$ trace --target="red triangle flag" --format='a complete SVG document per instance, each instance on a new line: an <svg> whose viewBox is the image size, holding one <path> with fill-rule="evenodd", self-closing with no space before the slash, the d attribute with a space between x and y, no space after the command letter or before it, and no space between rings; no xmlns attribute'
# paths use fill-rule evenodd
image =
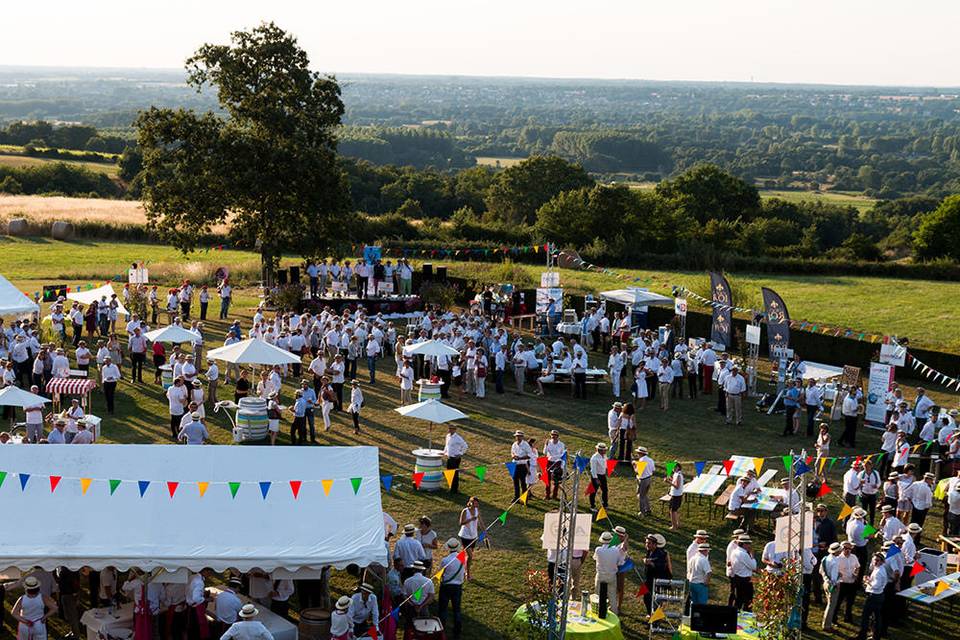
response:
<svg viewBox="0 0 960 640"><path fill-rule="evenodd" d="M418 490L424 477L424 472L413 472L413 483Z"/></svg>
<svg viewBox="0 0 960 640"><path fill-rule="evenodd" d="M807 456L806 460L806 464L809 466L812 462L813 460L813 456Z"/></svg>
<svg viewBox="0 0 960 640"><path fill-rule="evenodd" d="M374 640L378 640L378 633L376 627L372 626L368 629L367 635Z"/></svg>
<svg viewBox="0 0 960 640"><path fill-rule="evenodd" d="M537 463L539 467L542 474L545 475L547 474L548 458L545 456L541 456L537 458Z"/></svg>
<svg viewBox="0 0 960 640"><path fill-rule="evenodd" d="M463 564L466 563L467 559L467 554L465 550L461 550L457 555L457 560Z"/></svg>
<svg viewBox="0 0 960 640"><path fill-rule="evenodd" d="M734 462L733 460L725 460L721 463L725 471L726 475L730 475L731 474Z"/></svg>
<svg viewBox="0 0 960 640"><path fill-rule="evenodd" d="M641 584L636 594L638 599L640 599L649 592L649 590L645 584Z"/></svg>
<svg viewBox="0 0 960 640"><path fill-rule="evenodd" d="M168 480L167 485L170 498L173 498L180 482L169 482Z"/></svg>
<svg viewBox="0 0 960 640"><path fill-rule="evenodd" d="M298 496L302 483L302 481L298 480L291 480L289 482L294 499L297 500Z"/></svg>
<svg viewBox="0 0 960 640"><path fill-rule="evenodd" d="M912 565L910 573L910 577L914 577L923 572L925 568L918 560Z"/></svg>
<svg viewBox="0 0 960 640"><path fill-rule="evenodd" d="M613 474L613 472L616 468L618 462L616 459L606 460L607 472L608 476Z"/></svg>
<svg viewBox="0 0 960 640"><path fill-rule="evenodd" d="M596 493L596 488L591 481L586 485L585 495L592 495L592 494Z"/></svg>
<svg viewBox="0 0 960 640"><path fill-rule="evenodd" d="M826 483L822 483L816 497L822 497L832 492L832 490Z"/></svg>
<svg viewBox="0 0 960 640"><path fill-rule="evenodd" d="M61 479L61 476L51 476L49 477L51 492L55 491Z"/></svg>

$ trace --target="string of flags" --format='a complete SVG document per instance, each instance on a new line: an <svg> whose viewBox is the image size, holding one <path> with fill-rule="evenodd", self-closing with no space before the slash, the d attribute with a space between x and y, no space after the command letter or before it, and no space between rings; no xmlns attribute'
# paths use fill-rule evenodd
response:
<svg viewBox="0 0 960 640"><path fill-rule="evenodd" d="M532 253L548 252L552 249L549 243L517 246L504 246L489 248L474 248L456 249L442 248L426 249L394 248L381 247L382 253L387 256L391 255L399 257L425 256L434 257L476 257L496 255L500 254L504 256L514 256ZM355 256L361 257L365 245L352 245L352 250Z"/></svg>
<svg viewBox="0 0 960 640"><path fill-rule="evenodd" d="M949 376L925 364L908 352L906 355L906 361L911 367L936 383L943 384L949 390L952 386L954 390L960 391L960 379Z"/></svg>
<svg viewBox="0 0 960 640"><path fill-rule="evenodd" d="M727 310L740 313L748 313L753 314L755 310L747 308L724 304L706 298L684 287L677 287L678 292L693 298L702 304L716 309Z"/></svg>
<svg viewBox="0 0 960 640"><path fill-rule="evenodd" d="M645 277L633 276L596 265L585 261L575 254L564 251L560 251L555 254L559 257L566 257L576 266L581 269L591 271L605 275L611 276L620 280L636 283L646 284L656 282L665 284L665 281L661 281L659 277L649 276Z"/></svg>

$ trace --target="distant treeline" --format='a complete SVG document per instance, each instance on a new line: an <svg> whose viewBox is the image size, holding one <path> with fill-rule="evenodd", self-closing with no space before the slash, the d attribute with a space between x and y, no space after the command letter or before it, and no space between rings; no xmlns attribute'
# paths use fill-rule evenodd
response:
<svg viewBox="0 0 960 640"><path fill-rule="evenodd" d="M61 125L55 126L50 122L36 121L34 122L15 122L0 130L0 144L23 146L35 149L59 149L117 154L122 153L127 146L131 145L132 141L113 135L101 134L95 127L87 125ZM92 155L87 158L75 156L69 156L75 159L103 160L102 156ZM34 155L44 155L42 152Z"/></svg>

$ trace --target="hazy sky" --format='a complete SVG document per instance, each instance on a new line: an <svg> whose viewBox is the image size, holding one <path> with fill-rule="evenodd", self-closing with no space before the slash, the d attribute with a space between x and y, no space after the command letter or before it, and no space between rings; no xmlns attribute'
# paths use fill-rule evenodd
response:
<svg viewBox="0 0 960 640"><path fill-rule="evenodd" d="M139 67L181 67L184 59L203 41L225 42L230 31L271 19L296 34L317 69L339 73L356 72L749 81L960 86L960 38L955 37L960 18L960 1L946 0L601 0L573 2L568 0L446 0L349 0L340 3L323 0L169 0L160 3L143 0L48 0L3 2L3 34L0 38L0 65L27 65Z"/></svg>

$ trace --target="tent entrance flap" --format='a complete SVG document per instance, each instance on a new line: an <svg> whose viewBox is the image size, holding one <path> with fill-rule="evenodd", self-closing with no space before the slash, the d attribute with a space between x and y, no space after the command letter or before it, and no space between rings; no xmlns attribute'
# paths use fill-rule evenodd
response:
<svg viewBox="0 0 960 640"><path fill-rule="evenodd" d="M387 563L380 493L378 449L370 446L281 448L245 446L98 445L82 447L0 447L0 469L6 473L0 488L0 499L17 518L0 519L0 567L53 569L58 566L102 568L189 569L288 571Z"/></svg>

